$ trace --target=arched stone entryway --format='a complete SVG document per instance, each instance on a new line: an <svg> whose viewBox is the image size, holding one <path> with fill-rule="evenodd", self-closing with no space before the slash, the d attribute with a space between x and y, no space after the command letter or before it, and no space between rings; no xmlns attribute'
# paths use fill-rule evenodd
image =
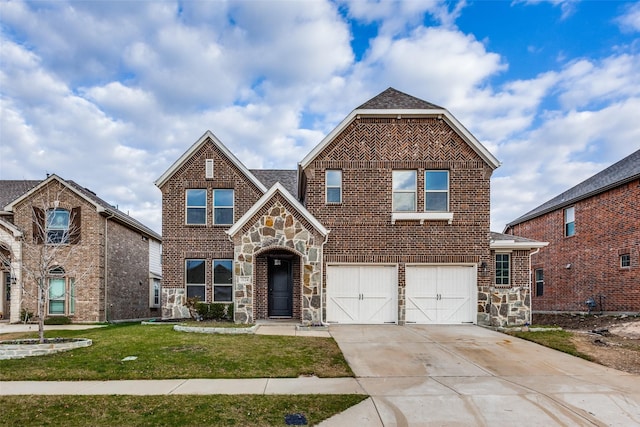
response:
<svg viewBox="0 0 640 427"><path fill-rule="evenodd" d="M22 288L22 246L21 241L22 233L12 224L0 220L0 297L2 300L0 304L0 310L3 314L3 319L10 319L10 323L16 323L20 321L20 315Z"/></svg>
<svg viewBox="0 0 640 427"><path fill-rule="evenodd" d="M322 248L325 241L326 230L316 228L308 218L310 214L300 205L278 188L264 196L256 205L256 209L241 220L230 232L234 245L234 285L235 321L242 323L251 323L257 320L278 317L290 317L303 323L319 323L321 319ZM291 316L270 314L269 293L269 263L277 260L290 264L292 279L291 297L293 298ZM272 269L278 267L272 264Z"/></svg>
<svg viewBox="0 0 640 427"><path fill-rule="evenodd" d="M254 314L255 320L259 320L283 318L289 318L301 321L302 300L301 293L302 289L301 284L303 279L301 275L301 254L286 248L276 247L258 251L255 256L255 288L254 293L255 303Z"/></svg>

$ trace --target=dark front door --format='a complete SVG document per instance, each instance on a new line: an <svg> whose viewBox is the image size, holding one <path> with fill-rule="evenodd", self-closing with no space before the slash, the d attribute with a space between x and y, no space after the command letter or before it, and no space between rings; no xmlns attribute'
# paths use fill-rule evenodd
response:
<svg viewBox="0 0 640 427"><path fill-rule="evenodd" d="M286 259L276 258L270 258L268 263L269 305L269 317L291 317L293 314L293 287L291 261Z"/></svg>

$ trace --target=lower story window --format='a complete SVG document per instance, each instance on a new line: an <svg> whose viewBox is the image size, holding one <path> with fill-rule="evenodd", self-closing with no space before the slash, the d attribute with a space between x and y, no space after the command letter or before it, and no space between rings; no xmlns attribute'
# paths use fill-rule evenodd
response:
<svg viewBox="0 0 640 427"><path fill-rule="evenodd" d="M213 287L214 295L213 302L232 302L233 268L233 264L232 260L227 259L225 260L213 260Z"/></svg>
<svg viewBox="0 0 640 427"><path fill-rule="evenodd" d="M496 254L496 268L495 285L510 285L510 254Z"/></svg>
<svg viewBox="0 0 640 427"><path fill-rule="evenodd" d="M48 315L71 315L75 314L76 295L75 282L73 278L59 277L50 277L48 287ZM58 274L58 271L53 272Z"/></svg>
<svg viewBox="0 0 640 427"><path fill-rule="evenodd" d="M544 274L543 269L536 269L534 275L535 273L535 282L536 296L543 296L544 292Z"/></svg>
<svg viewBox="0 0 640 427"><path fill-rule="evenodd" d="M156 278L151 279L150 294L150 308L156 308L160 307L161 299L161 291L160 280Z"/></svg>
<svg viewBox="0 0 640 427"><path fill-rule="evenodd" d="M186 284L187 298L197 298L201 301L206 301L205 284L205 259L188 259L186 262Z"/></svg>

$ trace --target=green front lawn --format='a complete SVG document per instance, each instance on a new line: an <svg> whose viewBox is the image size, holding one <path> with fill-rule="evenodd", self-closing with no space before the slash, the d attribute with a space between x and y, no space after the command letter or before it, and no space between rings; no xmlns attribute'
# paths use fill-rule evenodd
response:
<svg viewBox="0 0 640 427"><path fill-rule="evenodd" d="M579 352L571 341L572 333L562 330L551 330L549 331L523 332L510 332L511 335L554 349L591 361L593 361L592 357L586 354Z"/></svg>
<svg viewBox="0 0 640 427"><path fill-rule="evenodd" d="M150 326L137 324L109 325L104 328L75 331L51 331L46 333L46 337L81 337L93 339L93 346L52 355L0 361L0 380L113 380L138 379L225 378L244 378L297 377L303 375L315 375L319 377L343 377L354 376L333 338L248 335L218 335L175 332L172 325ZM122 362L126 356L137 356L136 360Z"/></svg>
<svg viewBox="0 0 640 427"><path fill-rule="evenodd" d="M2 410L0 425L13 426L212 426L270 426L285 425L285 416L292 414L303 414L310 425L315 425L323 420L352 406L368 397L361 395L305 395L287 396L269 395L265 396L243 395L228 396L173 395L169 396L0 396L0 406Z"/></svg>

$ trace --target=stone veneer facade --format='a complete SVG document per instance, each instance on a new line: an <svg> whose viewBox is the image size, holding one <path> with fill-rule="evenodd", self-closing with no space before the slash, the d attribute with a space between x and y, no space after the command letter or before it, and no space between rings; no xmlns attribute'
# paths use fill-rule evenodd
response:
<svg viewBox="0 0 640 427"><path fill-rule="evenodd" d="M260 292L259 287L267 287L267 281L259 280L256 265L257 257L272 251L278 252L283 251L295 254L299 258L301 266L300 273L301 292L298 293L302 301L294 301L294 308L299 302L300 310L300 320L304 323L319 323L321 319L321 312L322 246L324 242L322 235L307 222L300 218L296 211L281 195L277 195L271 204L262 208L236 235L232 236L234 244L234 287L235 321L242 323L253 323L255 314L266 311L259 309L267 306L267 292Z"/></svg>

